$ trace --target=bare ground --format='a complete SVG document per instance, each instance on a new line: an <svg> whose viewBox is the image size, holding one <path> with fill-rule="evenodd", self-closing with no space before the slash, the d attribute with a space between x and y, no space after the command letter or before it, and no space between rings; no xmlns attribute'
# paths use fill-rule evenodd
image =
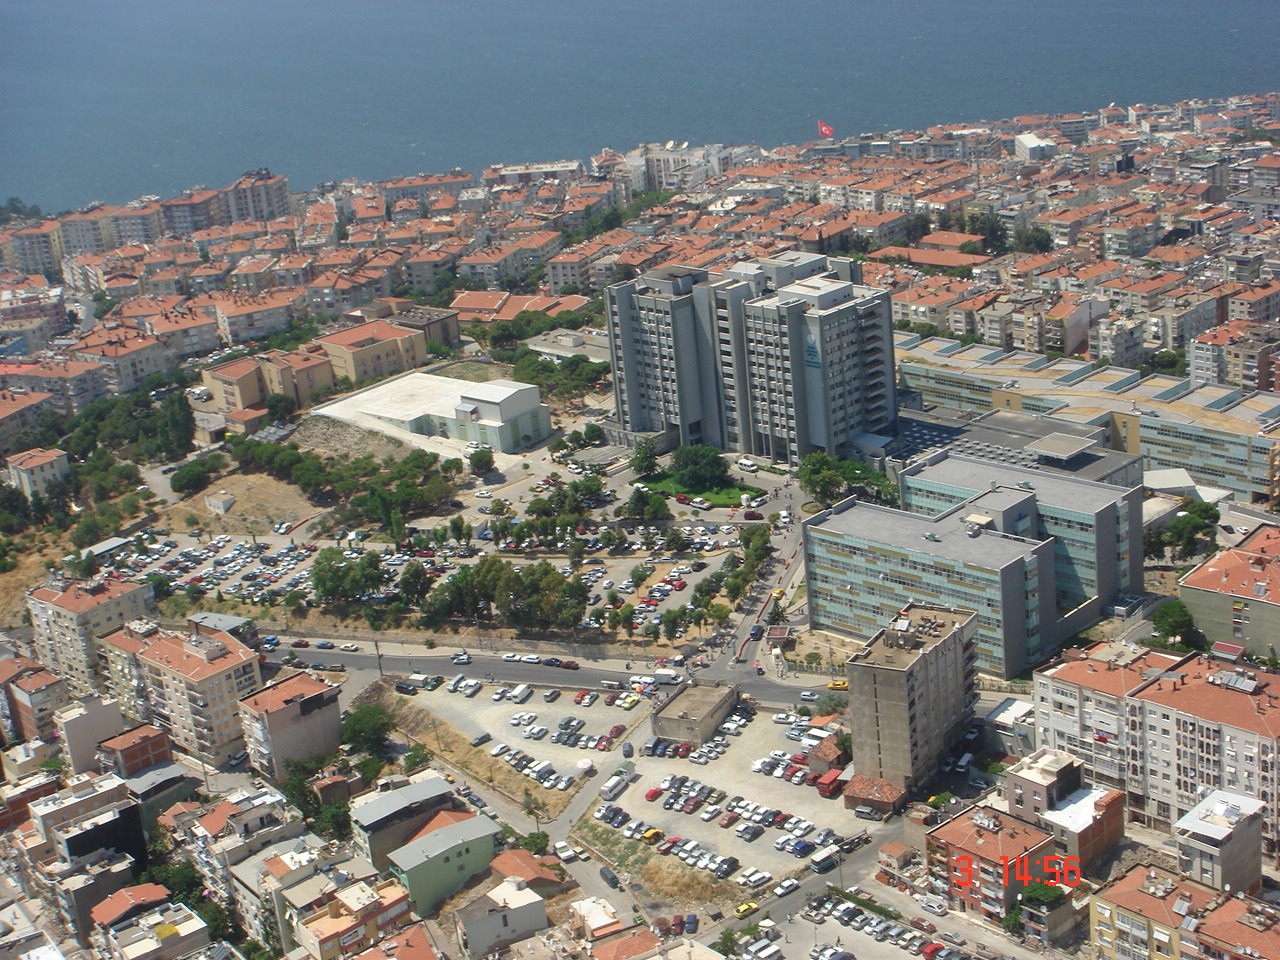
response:
<svg viewBox="0 0 1280 960"><path fill-rule="evenodd" d="M371 455L379 460L389 457L397 459L404 457L416 448L387 435L326 416L307 416L289 439L301 449L314 451L322 456L357 455Z"/></svg>
<svg viewBox="0 0 1280 960"><path fill-rule="evenodd" d="M195 516L202 530L213 535L225 533L235 536L270 533L273 524L286 520L295 524L318 515L323 510L309 502L296 487L263 474L249 474L229 473L214 480L208 489L183 500L160 507L158 511L162 526L167 526L172 533L182 533L190 528L186 520L189 515ZM205 495L225 491L235 496L235 503L226 515L220 517L206 506Z"/></svg>

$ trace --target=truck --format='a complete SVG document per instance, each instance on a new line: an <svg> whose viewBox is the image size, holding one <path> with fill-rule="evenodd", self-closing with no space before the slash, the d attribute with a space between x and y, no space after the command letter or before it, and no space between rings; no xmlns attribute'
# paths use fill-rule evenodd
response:
<svg viewBox="0 0 1280 960"><path fill-rule="evenodd" d="M681 683L683 679L680 673L673 669L665 668L659 668L654 670L654 679L660 684L673 685L677 685Z"/></svg>

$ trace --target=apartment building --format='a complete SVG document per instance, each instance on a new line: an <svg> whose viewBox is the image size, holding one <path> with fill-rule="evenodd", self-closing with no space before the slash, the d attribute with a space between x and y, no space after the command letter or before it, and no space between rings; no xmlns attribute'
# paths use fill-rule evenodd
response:
<svg viewBox="0 0 1280 960"><path fill-rule="evenodd" d="M77 694L93 693L101 681L97 674L98 650L94 640L116 630L128 622L155 612L152 584L106 579L75 580L55 573L46 584L28 591L27 604L33 627L32 645L37 659L68 679Z"/></svg>
<svg viewBox="0 0 1280 960"><path fill-rule="evenodd" d="M402 846L392 851L388 857L389 871L407 890L414 910L420 915L437 911L446 900L460 890L476 875L487 871L490 863L502 846L502 828L490 818L462 811L442 811L437 813Z"/></svg>
<svg viewBox="0 0 1280 960"><path fill-rule="evenodd" d="M56 732L56 714L73 702L73 692L67 680L48 671L43 669L15 678L5 686L11 714L13 731L16 736L31 740L51 740Z"/></svg>
<svg viewBox="0 0 1280 960"><path fill-rule="evenodd" d="M292 212L287 179L283 176L273 175L269 169L261 168L244 173L237 181L220 191L227 223L236 223L242 221L264 221L286 216Z"/></svg>
<svg viewBox="0 0 1280 960"><path fill-rule="evenodd" d="M15 394L24 393L30 396L42 395L48 397L48 402L67 418L80 413L91 403L108 395L107 365L95 362L69 359L51 359L35 361L16 361L0 363L0 387Z"/></svg>
<svg viewBox="0 0 1280 960"><path fill-rule="evenodd" d="M1233 547L1223 549L1184 576L1179 583L1179 596L1192 614L1198 626L1212 643L1240 644L1251 653L1264 657L1270 656L1275 637L1280 636L1280 527L1264 524L1256 528Z"/></svg>
<svg viewBox="0 0 1280 960"><path fill-rule="evenodd" d="M194 187L173 198L159 202L166 233L187 236L214 226L231 222L228 216L223 196L219 191L201 187Z"/></svg>
<svg viewBox="0 0 1280 960"><path fill-rule="evenodd" d="M884 628L853 651L846 665L850 701L859 704L860 722L852 748L852 763L859 774L878 778L909 789L930 780L944 755L973 718L977 620L975 614L910 603Z"/></svg>
<svg viewBox="0 0 1280 960"><path fill-rule="evenodd" d="M1264 801L1228 791L1213 790L1174 825L1174 839L1177 846L1179 872L1217 890L1256 894L1262 886L1262 836Z"/></svg>
<svg viewBox="0 0 1280 960"><path fill-rule="evenodd" d="M226 763L244 753L244 737L237 710L238 700L262 687L257 654L227 634L218 637L157 632L147 640L138 656L142 666L154 722L168 733L178 747L189 754L214 765Z"/></svg>
<svg viewBox="0 0 1280 960"><path fill-rule="evenodd" d="M387 868L389 854L402 846L438 812L455 808L455 796L449 783L443 777L430 776L396 789L367 794L360 798L351 810L352 840L355 849L379 871Z"/></svg>
<svg viewBox="0 0 1280 960"><path fill-rule="evenodd" d="M101 956L115 960L176 960L210 944L209 928L200 916L183 903L168 902L156 904L137 912L132 911L112 921L97 920L99 908L94 906L90 918L95 920L95 928L91 937ZM125 891L118 891L113 897L118 896Z"/></svg>
<svg viewBox="0 0 1280 960"><path fill-rule="evenodd" d="M70 464L68 456L64 451L57 449L46 450L36 447L8 458L9 483L19 490L30 500L37 496L45 497L50 486L56 482L66 481L70 474Z"/></svg>
<svg viewBox="0 0 1280 960"><path fill-rule="evenodd" d="M352 384L400 373L422 365L427 359L426 345L427 339L423 331L401 326L393 322L376 320L318 338L313 341L328 358L332 365L334 378L346 377Z"/></svg>
<svg viewBox="0 0 1280 960"><path fill-rule="evenodd" d="M336 751L341 743L341 711L336 688L306 673L297 673L266 686L239 701L238 709L250 766L280 782L287 777L286 761Z"/></svg>
<svg viewBox="0 0 1280 960"><path fill-rule="evenodd" d="M1045 879L1044 856L1055 854L1053 836L991 806L977 805L929 830L926 835L927 857L933 876L946 879L949 903L952 909L994 925L999 923L1019 902L1018 894L1029 882Z"/></svg>
<svg viewBox="0 0 1280 960"><path fill-rule="evenodd" d="M8 454L12 447L14 438L22 431L36 428L36 414L43 408L52 406L53 394L36 391L26 391L16 392L0 388L0 454Z"/></svg>
<svg viewBox="0 0 1280 960"><path fill-rule="evenodd" d="M153 374L163 374L174 366L175 357L162 339L110 322L97 324L68 348L68 353L83 360L100 363L105 367L108 391L118 396L126 395L136 390L144 379Z"/></svg>
<svg viewBox="0 0 1280 960"><path fill-rule="evenodd" d="M39 225L13 231L8 239L12 255L11 265L16 269L25 274L49 274L59 269L65 254L60 225L57 220L49 220Z"/></svg>
<svg viewBox="0 0 1280 960"><path fill-rule="evenodd" d="M104 253L120 245L114 232L112 217L116 207L98 204L60 218L62 240L65 257L83 253Z"/></svg>
<svg viewBox="0 0 1280 960"><path fill-rule="evenodd" d="M295 933L307 918L324 908L339 890L354 882L376 883L379 875L370 862L353 854L346 843L335 844L309 833L262 848L230 868L234 903L246 932L259 943L269 939L268 931L275 930L282 950L287 954L299 945Z"/></svg>
<svg viewBox="0 0 1280 960"><path fill-rule="evenodd" d="M860 285L858 266L852 261L798 252L731 266L714 282L705 270L668 266L606 290L617 422L629 434L660 434L660 447L704 442L722 448L791 463L818 449L841 455L855 455L865 434L890 433L897 416L888 293Z"/></svg>
<svg viewBox="0 0 1280 960"><path fill-rule="evenodd" d="M1108 960L1145 960L1154 954L1172 957L1198 956L1200 947L1194 929L1187 921L1200 915L1219 897L1213 889L1151 865L1139 864L1090 897L1090 923L1089 938L1099 957Z"/></svg>
<svg viewBox="0 0 1280 960"><path fill-rule="evenodd" d="M155 767L172 761L172 742L167 734L159 727L149 724L140 724L111 737L102 740L97 744L96 759L100 769L126 780Z"/></svg>
<svg viewBox="0 0 1280 960"><path fill-rule="evenodd" d="M129 797L125 782L111 774L84 774L70 778L65 789L29 803L28 820L11 833L4 855L11 873L29 898L45 900L82 945L88 946L92 927L90 910L109 895L135 881L135 868L140 871L149 860L138 804Z"/></svg>
<svg viewBox="0 0 1280 960"><path fill-rule="evenodd" d="M396 878L371 882L357 881L335 892L327 903L295 928L296 939L312 960L338 960L361 953L385 938L411 919L409 893Z"/></svg>
<svg viewBox="0 0 1280 960"><path fill-rule="evenodd" d="M232 872L235 866L248 860L261 851L287 841L298 842L307 829L303 818L274 789L249 787L235 788L218 802L208 805L177 804L165 811L160 819L172 824L170 832L181 840L184 852L197 869L215 899L230 909L235 907L235 879Z"/></svg>
<svg viewBox="0 0 1280 960"><path fill-rule="evenodd" d="M1095 644L1035 673L1035 700L1038 743L1070 751L1082 759L1089 779L1125 791L1129 819L1166 832L1201 801L1207 791L1218 789L1266 799L1261 839L1264 855L1274 858L1280 854L1277 832L1280 816L1274 757L1280 754L1280 718L1273 674L1236 667L1239 647L1229 650L1219 645L1211 655L1127 651L1123 646Z"/></svg>
<svg viewBox="0 0 1280 960"><path fill-rule="evenodd" d="M94 695L81 697L56 711L53 716L53 723L65 764L72 774L99 773L98 746L100 740L123 730L125 726L119 704L111 698Z"/></svg>
<svg viewBox="0 0 1280 960"><path fill-rule="evenodd" d="M473 956L487 956L533 936L550 925L544 899L521 878L506 878L491 890L460 908L454 913L455 928ZM599 958L602 952L597 948L592 955Z"/></svg>

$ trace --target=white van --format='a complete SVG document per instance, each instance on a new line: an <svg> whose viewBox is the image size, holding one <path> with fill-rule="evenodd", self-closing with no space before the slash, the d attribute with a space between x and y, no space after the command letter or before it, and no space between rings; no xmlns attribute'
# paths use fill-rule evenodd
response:
<svg viewBox="0 0 1280 960"><path fill-rule="evenodd" d="M528 684L520 684L511 691L507 696L508 699L516 703L524 703L529 699L534 689Z"/></svg>
<svg viewBox="0 0 1280 960"><path fill-rule="evenodd" d="M466 675L461 673L452 678L447 687L447 692L452 693L457 692L462 685L466 682Z"/></svg>
<svg viewBox="0 0 1280 960"><path fill-rule="evenodd" d="M611 801L615 799L626 789L628 782L625 777L615 775L608 780L600 789L600 796L607 801Z"/></svg>
<svg viewBox="0 0 1280 960"><path fill-rule="evenodd" d="M742 458L737 461L737 466L745 472L753 473L758 471L758 465L754 462L746 458Z"/></svg>
<svg viewBox="0 0 1280 960"><path fill-rule="evenodd" d="M637 685L648 686L654 685L656 682L655 678L651 676L641 676L637 675L629 677L629 684L633 687L637 686Z"/></svg>
<svg viewBox="0 0 1280 960"><path fill-rule="evenodd" d="M973 753L965 753L956 764L955 771L958 775L963 776L968 775L973 759Z"/></svg>

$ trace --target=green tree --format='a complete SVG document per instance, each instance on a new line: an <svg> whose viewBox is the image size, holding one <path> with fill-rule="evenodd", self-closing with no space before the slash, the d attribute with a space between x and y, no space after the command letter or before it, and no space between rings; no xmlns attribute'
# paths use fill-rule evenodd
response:
<svg viewBox="0 0 1280 960"><path fill-rule="evenodd" d="M1185 638L1195 630L1194 621L1184 602L1177 599L1169 599L1160 604L1152 614L1152 622L1154 628L1161 638L1169 638L1175 636L1181 636Z"/></svg>
<svg viewBox="0 0 1280 960"><path fill-rule="evenodd" d="M434 759L434 753L420 743L414 743L401 759L402 768L407 775L423 768Z"/></svg>
<svg viewBox="0 0 1280 960"><path fill-rule="evenodd" d="M293 397L279 393L272 393L266 397L264 402L269 418L274 421L286 419L294 414L298 408L297 402Z"/></svg>
<svg viewBox="0 0 1280 960"><path fill-rule="evenodd" d="M384 753L388 745L390 733L395 729L395 719L389 711L377 704L364 704L351 711L342 722L342 741L351 745L357 749L378 757Z"/></svg>
<svg viewBox="0 0 1280 960"><path fill-rule="evenodd" d="M786 618L786 614L781 599L775 601L771 604L769 612L766 617L766 623L771 626L779 625L785 622Z"/></svg>
<svg viewBox="0 0 1280 960"><path fill-rule="evenodd" d="M638 440L632 451L629 466L637 476L648 476L657 471L658 463L656 445L650 438L645 437Z"/></svg>
<svg viewBox="0 0 1280 960"><path fill-rule="evenodd" d="M675 481L688 490L698 492L714 489L724 485L729 477L729 466L726 458L714 447L704 444L677 447L672 458L671 471Z"/></svg>
<svg viewBox="0 0 1280 960"><path fill-rule="evenodd" d="M430 588L431 580L427 573L424 565L417 559L406 564L398 583L398 589L404 599L412 604L418 604L426 595Z"/></svg>
<svg viewBox="0 0 1280 960"><path fill-rule="evenodd" d="M196 907L195 911L207 925L209 938L214 944L226 939L231 929L231 923L230 918L225 908L215 900L205 900Z"/></svg>
<svg viewBox="0 0 1280 960"><path fill-rule="evenodd" d="M814 705L815 715L822 716L837 714L843 714L848 708L848 699L846 695L834 692L829 692L822 695Z"/></svg>
<svg viewBox="0 0 1280 960"><path fill-rule="evenodd" d="M539 831L527 835L521 838L517 843L518 846L536 855L541 855L545 853L550 842L549 834Z"/></svg>
<svg viewBox="0 0 1280 960"><path fill-rule="evenodd" d="M488 450L480 449L469 455L468 462L472 473L478 476L482 476L492 471L494 467L495 462L493 453Z"/></svg>
<svg viewBox="0 0 1280 960"><path fill-rule="evenodd" d="M334 801L322 806L314 820L316 830L323 838L335 840L345 840L351 838L350 804L346 801Z"/></svg>
<svg viewBox="0 0 1280 960"><path fill-rule="evenodd" d="M605 435L603 428L598 423L589 423L584 428L582 432L583 437L586 442L592 444L598 444L604 441Z"/></svg>
<svg viewBox="0 0 1280 960"><path fill-rule="evenodd" d="M1013 245L1014 251L1025 253L1046 253L1053 249L1053 242L1052 235L1042 227L1035 226L1028 229L1015 231Z"/></svg>
<svg viewBox="0 0 1280 960"><path fill-rule="evenodd" d="M913 246L931 231L930 219L927 214L920 213L909 216L904 225L905 237L907 246Z"/></svg>

